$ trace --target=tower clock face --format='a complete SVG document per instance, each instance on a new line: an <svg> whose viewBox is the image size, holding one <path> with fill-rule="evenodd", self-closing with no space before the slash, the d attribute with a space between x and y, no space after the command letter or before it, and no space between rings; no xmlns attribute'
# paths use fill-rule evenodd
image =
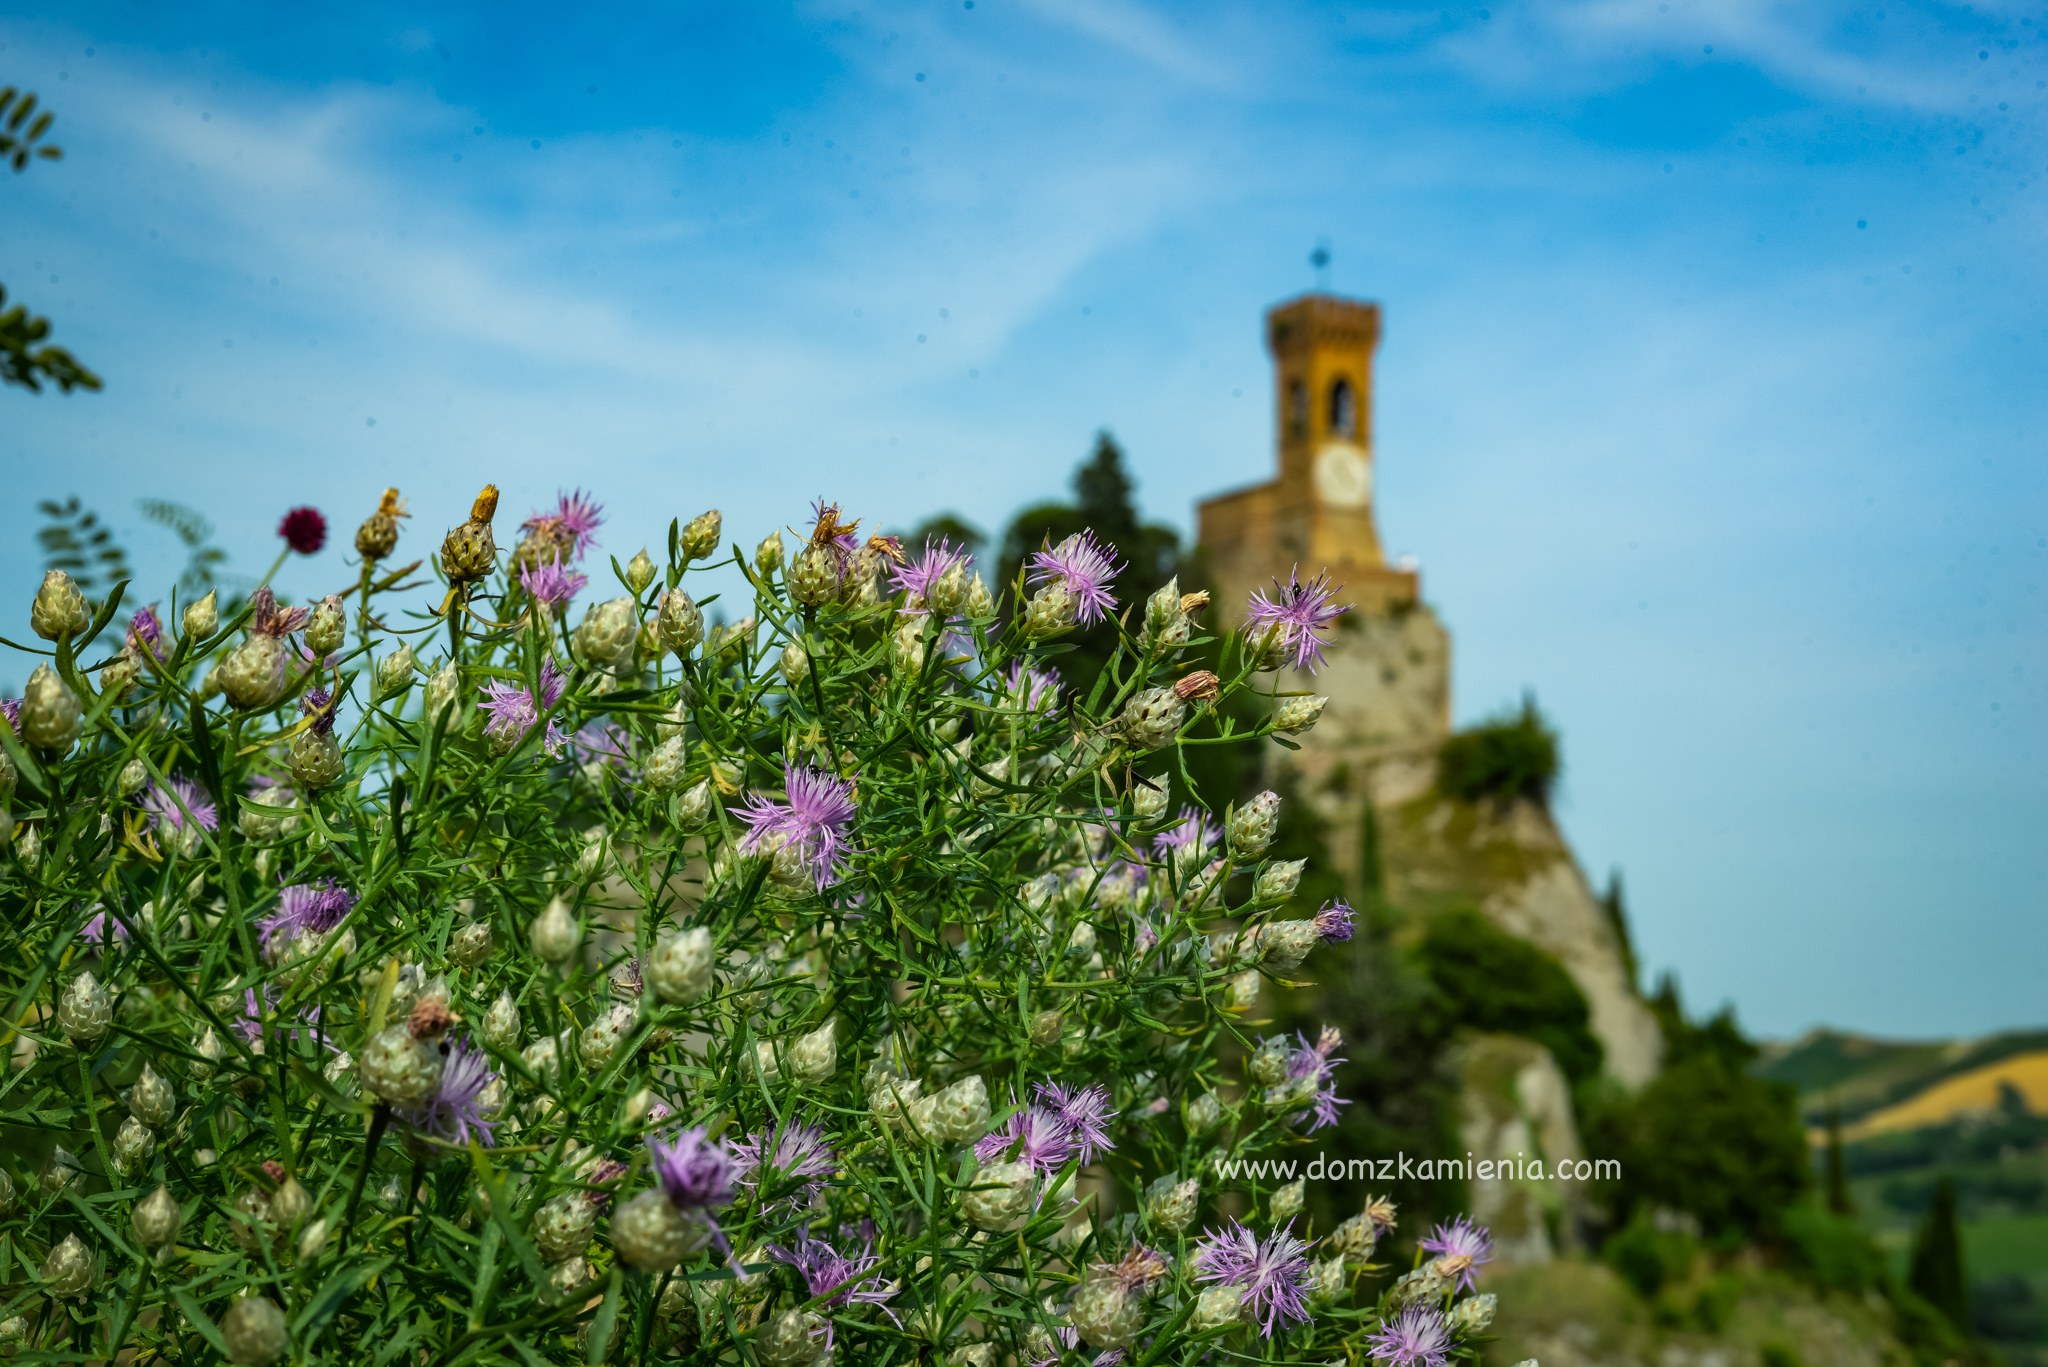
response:
<svg viewBox="0 0 2048 1367"><path fill-rule="evenodd" d="M1367 455L1360 447L1347 443L1329 443L1318 452L1314 464L1314 480L1319 499L1325 504L1342 507L1362 507L1369 501L1371 493L1371 472Z"/></svg>

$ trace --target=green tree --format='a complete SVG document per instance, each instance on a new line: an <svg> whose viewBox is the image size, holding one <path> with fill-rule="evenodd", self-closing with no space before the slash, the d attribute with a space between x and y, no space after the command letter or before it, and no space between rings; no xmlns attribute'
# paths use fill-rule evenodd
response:
<svg viewBox="0 0 2048 1367"><path fill-rule="evenodd" d="M1538 710L1533 696L1525 696L1518 713L1501 717L1453 735L1440 747L1438 788L1448 796L1464 801L1525 799L1546 805L1561 770L1558 735Z"/></svg>
<svg viewBox="0 0 2048 1367"><path fill-rule="evenodd" d="M1930 1205L1916 1235L1908 1279L1911 1289L1945 1316L1957 1329L1968 1329L1969 1307L1958 1218L1955 1183L1945 1175L1936 1185Z"/></svg>
<svg viewBox="0 0 2048 1367"><path fill-rule="evenodd" d="M1843 1148L1839 1108L1831 1105L1826 1124L1825 1183L1827 1209L1832 1213L1841 1216L1854 1215L1854 1204L1848 1186Z"/></svg>
<svg viewBox="0 0 2048 1367"><path fill-rule="evenodd" d="M1527 941L1502 930L1477 911L1462 909L1432 916L1421 944L1421 964L1460 1023L1478 1030L1522 1035L1545 1045L1573 1083L1586 1082L1599 1073L1604 1050L1590 1029L1588 1004L1574 980L1556 960Z"/></svg>
<svg viewBox="0 0 2048 1367"><path fill-rule="evenodd" d="M0 285L0 382L39 392L45 382L53 383L64 393L76 388L99 390L102 381L63 348L46 344L53 326L48 319L32 314L21 304L6 308L6 288ZM55 116L48 110L37 113L37 95L0 86L0 161L6 161L17 174L26 170L32 160L57 160L63 155L59 147L42 141Z"/></svg>

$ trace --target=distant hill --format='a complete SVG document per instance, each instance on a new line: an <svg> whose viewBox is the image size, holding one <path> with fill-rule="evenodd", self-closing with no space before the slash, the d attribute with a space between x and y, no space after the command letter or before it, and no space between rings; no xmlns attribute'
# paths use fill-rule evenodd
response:
<svg viewBox="0 0 2048 1367"><path fill-rule="evenodd" d="M1764 1076L1791 1084L1800 1094L1808 1121L1822 1124L1830 1110L1838 1111L1844 1124L1852 1127L1951 1080L1985 1072L1989 1066L2048 1050L2048 1029L2005 1032L1975 1039L1948 1041L1899 1041L1830 1030L1815 1030L1793 1042L1766 1045L1757 1070ZM1911 1123L1939 1123L1971 1103L1974 1088L1943 1089L1955 1104L1937 1114L1934 1109ZM2021 1088L2033 1097L2027 1082L2033 1070L2017 1064ZM1996 1082L1985 1083L1995 1095Z"/></svg>

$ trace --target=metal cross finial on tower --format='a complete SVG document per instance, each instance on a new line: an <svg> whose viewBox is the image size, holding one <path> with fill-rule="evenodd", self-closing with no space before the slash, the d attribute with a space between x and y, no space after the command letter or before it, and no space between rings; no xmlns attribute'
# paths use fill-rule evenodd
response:
<svg viewBox="0 0 2048 1367"><path fill-rule="evenodd" d="M1309 261L1316 272L1316 284L1319 292L1327 292L1330 288L1330 270L1332 254L1328 237L1318 238L1316 246L1309 256Z"/></svg>

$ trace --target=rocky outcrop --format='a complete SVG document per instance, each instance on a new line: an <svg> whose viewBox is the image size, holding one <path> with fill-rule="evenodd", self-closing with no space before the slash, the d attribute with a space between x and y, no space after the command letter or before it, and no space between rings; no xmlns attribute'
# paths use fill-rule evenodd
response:
<svg viewBox="0 0 2048 1367"><path fill-rule="evenodd" d="M1493 1233L1497 1255L1506 1262L1542 1261L1578 1245L1578 1231L1584 1211L1583 1185L1548 1177L1560 1163L1575 1164L1586 1156L1574 1118L1570 1084L1546 1048L1518 1036L1486 1034L1471 1037L1461 1045L1458 1061L1461 1083L1460 1137L1474 1165L1467 1183L1470 1215Z"/></svg>

